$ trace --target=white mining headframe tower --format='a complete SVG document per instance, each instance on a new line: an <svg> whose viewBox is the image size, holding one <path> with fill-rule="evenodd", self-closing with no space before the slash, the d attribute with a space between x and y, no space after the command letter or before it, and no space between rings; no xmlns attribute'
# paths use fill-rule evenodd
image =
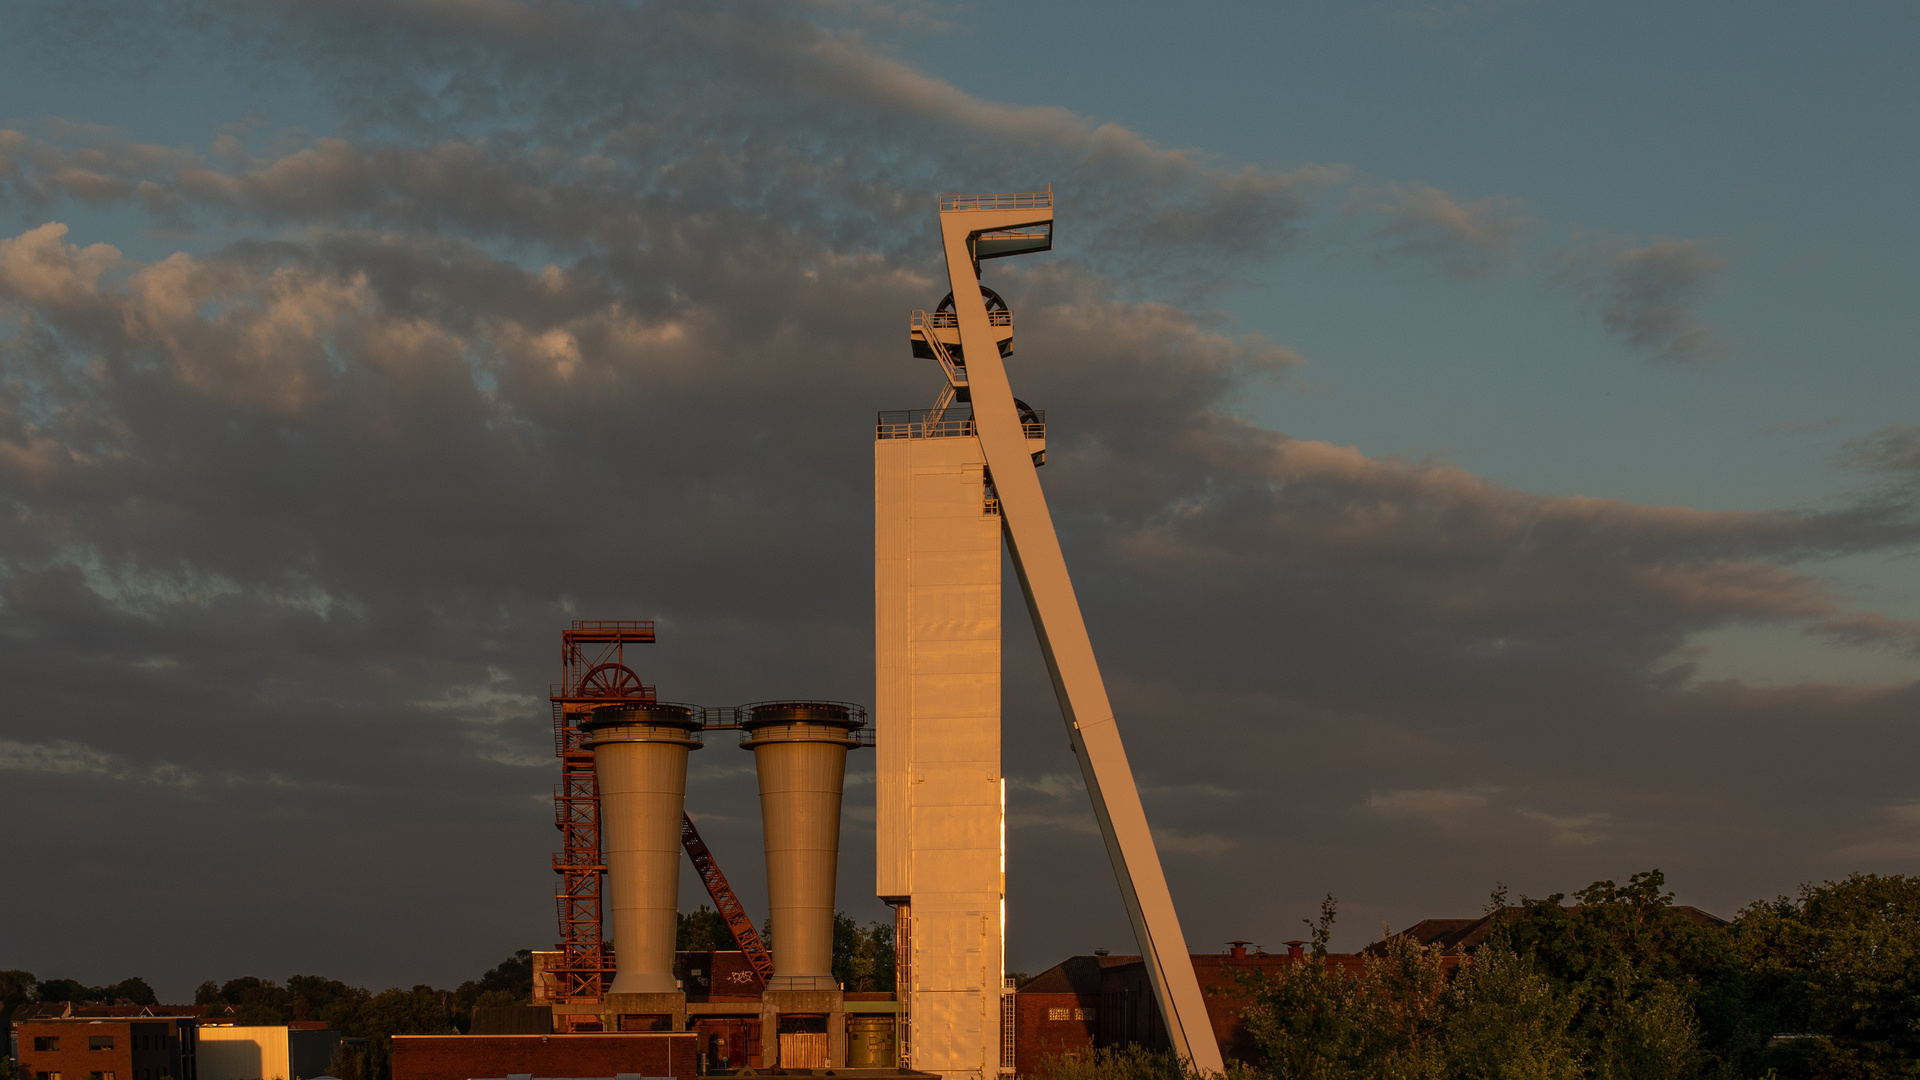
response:
<svg viewBox="0 0 1920 1080"><path fill-rule="evenodd" d="M1004 987L1005 814L1000 748L1001 536L1005 537L1173 1050L1202 1072L1221 1072L1222 1059L1036 470L1044 459L1044 416L1014 398L1003 361L1011 352L1012 312L979 278L981 260L1051 250L1054 204L1048 192L942 196L939 213L951 294L934 312L913 311L909 331L915 355L939 361L947 381L932 409L881 414L875 450L876 552L877 894L896 908L901 1065L959 1080L981 1080L1012 1070L1009 989Z"/></svg>

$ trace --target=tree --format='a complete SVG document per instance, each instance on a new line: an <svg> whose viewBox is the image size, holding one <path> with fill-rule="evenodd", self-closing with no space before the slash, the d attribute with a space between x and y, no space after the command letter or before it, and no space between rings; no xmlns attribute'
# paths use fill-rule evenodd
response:
<svg viewBox="0 0 1920 1080"><path fill-rule="evenodd" d="M1643 993L1619 1002L1608 1016L1594 1071L1597 1080L1680 1080L1694 1075L1698 1052L1698 1032L1693 1011L1683 990L1671 983L1659 982L1648 987Z"/></svg>
<svg viewBox="0 0 1920 1080"><path fill-rule="evenodd" d="M1452 986L1451 1012L1446 1022L1447 1057L1451 1074L1461 1080L1575 1080L1582 1076L1580 1048L1568 1032L1577 1002L1536 971L1502 939L1480 947Z"/></svg>
<svg viewBox="0 0 1920 1080"><path fill-rule="evenodd" d="M1810 1035L1769 1049L1765 1062L1785 1077L1828 1077L1864 1080L1913 1076L1914 1062L1920 1062L1920 877L1853 874L1842 881L1803 885L1798 899L1754 903L1740 913L1734 927L1738 951L1753 979L1752 1001L1772 1004L1773 1030Z"/></svg>
<svg viewBox="0 0 1920 1080"><path fill-rule="evenodd" d="M87 986L72 979L54 979L40 982L34 987L35 999L46 1002L70 1002L78 1004L109 1004L126 1003L138 1005L149 1005L158 1003L154 992L144 979L136 976L117 983L100 986Z"/></svg>
<svg viewBox="0 0 1920 1080"><path fill-rule="evenodd" d="M1727 929L1698 925L1675 908L1661 871L1655 869L1634 874L1623 886L1609 880L1597 881L1574 894L1575 906L1564 905L1564 893L1537 899L1523 898L1518 907L1505 907L1503 892L1495 895L1496 936L1575 1003L1572 1030L1584 1045L1583 1054L1598 1077L1666 1077L1648 1055L1678 1055L1689 1062L1702 1051L1718 1067L1737 1069L1750 1058L1757 1042L1745 1020L1746 982Z"/></svg>
<svg viewBox="0 0 1920 1080"><path fill-rule="evenodd" d="M695 912L679 914L678 923L677 949L684 951L729 950L737 947L724 918L708 905L702 904Z"/></svg>
<svg viewBox="0 0 1920 1080"><path fill-rule="evenodd" d="M49 979L39 983L36 989L37 1000L44 1002L83 1002L88 1000L87 993L89 988L74 980L66 979Z"/></svg>
<svg viewBox="0 0 1920 1080"><path fill-rule="evenodd" d="M146 981L139 977L131 977L108 989L114 1002L125 1001L138 1005L156 1005L158 1001L156 994Z"/></svg>
<svg viewBox="0 0 1920 1080"><path fill-rule="evenodd" d="M329 1075L340 1080L362 1080L361 1052L343 1040L336 1048L329 1063L328 1070Z"/></svg>
<svg viewBox="0 0 1920 1080"><path fill-rule="evenodd" d="M1099 1048L1082 1055L1064 1057L1048 1055L1041 1059L1037 1071L1042 1080L1200 1080L1169 1052L1155 1052L1136 1045L1115 1048ZM1235 1063L1229 1065L1229 1077L1236 1077L1241 1074Z"/></svg>
<svg viewBox="0 0 1920 1080"><path fill-rule="evenodd" d="M0 970L0 1027L9 1022L14 1011L20 1005L36 999L38 981L32 973L22 970Z"/></svg>
<svg viewBox="0 0 1920 1080"><path fill-rule="evenodd" d="M1350 1005L1344 978L1327 968L1327 946L1337 914L1337 900L1330 894L1323 900L1319 922L1309 924L1312 944L1305 961L1288 965L1269 976L1236 974L1252 1000L1242 1017L1269 1070L1281 1080L1336 1080L1352 1075L1352 1062L1356 1055L1357 1017Z"/></svg>
<svg viewBox="0 0 1920 1080"><path fill-rule="evenodd" d="M521 949L475 980L465 981L453 994L454 1025L463 1032L470 1030L472 1009L477 1006L501 1006L532 1003L533 969L530 949Z"/></svg>
<svg viewBox="0 0 1920 1080"><path fill-rule="evenodd" d="M835 912L832 970L834 977L849 992L891 992L895 987L895 953L894 930L892 926L873 921L864 928L844 913Z"/></svg>
<svg viewBox="0 0 1920 1080"><path fill-rule="evenodd" d="M287 989L272 981L252 976L244 976L221 983L216 998L203 1004L230 1006L233 1022L242 1025L272 1025L285 1023L294 1018L292 1006L293 996ZM203 990L210 984L201 984Z"/></svg>
<svg viewBox="0 0 1920 1080"><path fill-rule="evenodd" d="M358 1003L342 1017L338 1028L345 1035L369 1039L362 1080L391 1080L391 1035L454 1033L452 1005L453 993L418 984L412 990L390 989Z"/></svg>
<svg viewBox="0 0 1920 1080"><path fill-rule="evenodd" d="M319 976L296 975L289 978L286 990L291 997L290 1010L295 1020L322 1020L337 1030L356 1008L372 997L368 990Z"/></svg>

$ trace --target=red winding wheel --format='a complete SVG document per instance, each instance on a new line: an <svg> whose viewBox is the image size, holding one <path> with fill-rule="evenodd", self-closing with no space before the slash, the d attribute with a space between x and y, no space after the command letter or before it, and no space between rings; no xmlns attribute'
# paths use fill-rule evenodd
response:
<svg viewBox="0 0 1920 1080"><path fill-rule="evenodd" d="M604 663L591 668L583 677L576 692L576 696L586 698L615 698L644 697L649 695L650 690L631 669L620 663Z"/></svg>

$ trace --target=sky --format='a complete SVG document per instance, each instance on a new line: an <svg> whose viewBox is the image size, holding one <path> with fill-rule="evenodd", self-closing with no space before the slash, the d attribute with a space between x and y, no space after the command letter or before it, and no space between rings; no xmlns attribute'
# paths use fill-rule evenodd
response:
<svg viewBox="0 0 1920 1080"><path fill-rule="evenodd" d="M575 617L659 620L635 664L664 699L721 705L788 696L872 700L872 414L930 404L941 378L907 349L904 314L943 295L936 194L1054 188L1056 250L986 268L1016 314L1015 392L1049 414L1046 487L1191 946L1298 938L1326 894L1339 898L1338 949L1425 918L1477 915L1496 886L1538 897L1658 867L1679 900L1719 914L1849 872L1920 873L1920 274L1911 179L1920 163L1920 12L1909 3L1584 5L1516 0L1192 6L863 0L635 4L561 0L22 1L0 13L0 843L0 966L100 984L139 974L174 1001L205 979L320 974L374 987L454 984L554 939L549 710L559 632ZM1009 970L1036 972L1074 953L1134 947L1018 595L1006 606ZM766 908L751 758L721 740L694 756L688 805L750 911ZM872 895L872 764L855 754L843 835L840 906L862 921L888 916Z"/></svg>

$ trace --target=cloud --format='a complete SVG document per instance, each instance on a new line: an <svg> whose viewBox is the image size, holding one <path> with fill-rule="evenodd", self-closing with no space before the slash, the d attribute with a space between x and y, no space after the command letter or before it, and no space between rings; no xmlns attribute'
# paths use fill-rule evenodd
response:
<svg viewBox="0 0 1920 1080"><path fill-rule="evenodd" d="M0 239L0 299L67 309L92 297L101 277L121 263L120 251L108 245L96 243L83 249L65 241L67 226L52 221L13 238Z"/></svg>
<svg viewBox="0 0 1920 1080"><path fill-rule="evenodd" d="M1044 813L1025 811L1009 811L1006 817L1006 825L1009 830L1036 828L1045 828L1093 836L1101 835L1098 824L1091 810L1078 812Z"/></svg>
<svg viewBox="0 0 1920 1080"><path fill-rule="evenodd" d="M1421 789L1396 791L1378 794L1369 797L1366 804L1370 811L1391 816L1446 817L1465 811L1484 809L1489 803L1489 796L1500 791L1498 787L1475 787L1460 789Z"/></svg>
<svg viewBox="0 0 1920 1080"><path fill-rule="evenodd" d="M941 296L931 194L1055 182L1064 243L1053 257L987 270L1017 318L1011 372L1022 398L1049 411L1048 497L1156 829L1168 849L1217 860L1173 885L1195 940L1225 939L1348 884L1409 920L1503 878L1538 893L1580 886L1601 837L1637 857L1687 859L1718 890L1769 887L1860 835L1832 809L1834 786L1907 799L1917 687L1694 684L1667 659L1701 629L1748 623L1804 628L1850 645L1906 640L1894 615L1841 604L1817 576L1820 559L1920 543L1911 505L1889 498L1813 511L1718 512L1521 491L1461 469L1292 436L1247 419L1248 399L1304 362L1286 344L1244 333L1192 297L1297 246L1349 179L1338 166L1240 167L1060 110L984 102L782 8L428 2L201 9L262 80L311 71L343 120L325 134L241 132L203 152L81 126L0 135L0 196L28 218L0 251L0 747L19 806L2 841L53 876L135 865L163 916L221 970L308 970L307 942L272 931L289 919L364 941L370 982L460 981L515 948L551 941L549 719L555 632L575 618L656 617L662 632L633 663L672 700L727 702L801 694L858 700L871 692L871 427L875 410L928 404L939 376L907 355L900 316ZM1125 921L1107 910L1105 855L1016 602L1006 641L1005 731L1016 948L1036 952ZM1377 195L1383 250L1464 275L1513 256L1520 207L1406 184ZM1585 248L1590 295L1656 352L1684 348L1703 261ZM745 896L759 888L751 756L718 744L694 756L689 801ZM184 867L151 866L114 823L137 819L162 832L262 854L241 906ZM95 200L215 239L156 257L95 243L77 205ZM0 914L11 923L78 927L64 900L14 891ZM172 802L133 782L183 783L170 758L220 780ZM429 943L384 916L397 903L439 913ZM314 888L312 866L344 867L381 890ZM51 716L85 716L87 744L42 741ZM843 897L864 904L866 852L847 846ZM71 18L127 33L126 9L75 5ZM1462 823L1445 844L1377 819ZM100 848L79 862L63 830L86 817ZM1560 807L1612 807L1592 813L1510 808L1541 789Z"/></svg>
<svg viewBox="0 0 1920 1080"><path fill-rule="evenodd" d="M1489 831L1490 821L1483 812L1502 790L1499 786L1481 785L1471 787L1446 789L1405 789L1372 794L1366 799L1365 808L1370 815L1391 819L1416 819L1438 829L1443 836L1453 840Z"/></svg>
<svg viewBox="0 0 1920 1080"><path fill-rule="evenodd" d="M1076 774L1046 774L1038 776L1007 777L1008 790L1015 792L1031 792L1054 798L1072 798L1084 795L1086 789L1082 778Z"/></svg>
<svg viewBox="0 0 1920 1080"><path fill-rule="evenodd" d="M1882 822L1869 838L1845 846L1828 855L1828 862L1854 867L1864 864L1902 863L1920 856L1920 801L1901 801L1885 804L1877 810Z"/></svg>
<svg viewBox="0 0 1920 1080"><path fill-rule="evenodd" d="M1213 833L1187 833L1171 828L1157 827L1152 829L1153 838L1159 850L1199 856L1203 858L1218 858L1240 846L1238 840Z"/></svg>
<svg viewBox="0 0 1920 1080"><path fill-rule="evenodd" d="M1315 595L1336 580L1349 617L1360 608L1371 617L1440 629L1456 648L1502 651L1637 649L1668 634L1734 620L1840 620L1819 626L1829 634L1852 624L1818 583L1780 564L1816 555L1912 542L1915 526L1896 511L1826 515L1699 511L1580 497L1548 497L1508 490L1455 468L1371 459L1353 449L1287 438L1214 416L1184 434L1192 468L1179 489L1140 482L1155 472L1117 470L1136 479L1126 494L1112 492L1108 506L1126 506L1109 543L1127 566L1154 579L1170 573L1227 608L1316 605ZM1078 451L1071 442L1055 452L1072 468Z"/></svg>
<svg viewBox="0 0 1920 1080"><path fill-rule="evenodd" d="M1817 621L1810 627L1813 631L1849 645L1886 645L1899 648L1920 658L1920 620L1895 619L1876 613L1864 613L1835 616Z"/></svg>
<svg viewBox="0 0 1920 1080"><path fill-rule="evenodd" d="M97 775L116 780L125 780L190 789L199 783L199 776L190 770L167 761L149 766L137 766L120 756L104 752L80 743L62 739L51 743L29 743L0 738L0 771L20 771L72 776Z"/></svg>
<svg viewBox="0 0 1920 1080"><path fill-rule="evenodd" d="M1855 467L1884 472L1920 475L1920 424L1894 424L1867 435L1847 440L1843 447L1843 461Z"/></svg>
<svg viewBox="0 0 1920 1080"><path fill-rule="evenodd" d="M482 748L482 756L497 763L516 766L552 766L553 746L546 740L535 741L526 737L527 721L548 711L547 703L534 695L514 690L512 673L498 667L489 666L485 683L445 687L435 698L413 702L416 707L450 713L471 727L465 733L467 738ZM519 724L520 731L502 730L506 724Z"/></svg>
<svg viewBox="0 0 1920 1080"><path fill-rule="evenodd" d="M1599 306L1603 325L1660 362L1685 363L1712 360L1725 351L1694 313L1694 306L1727 262L1712 251L1710 242L1698 239L1676 240L1661 238L1638 249L1616 239L1585 244L1577 240L1561 254L1554 278Z"/></svg>
<svg viewBox="0 0 1920 1080"><path fill-rule="evenodd" d="M1504 195L1490 195L1464 205L1439 189L1418 183L1390 184L1376 190L1356 192L1343 209L1350 215L1370 214L1384 219L1372 235L1385 244L1385 254L1434 263L1448 276L1463 278L1483 277L1498 265L1513 258L1528 222L1517 199Z"/></svg>
<svg viewBox="0 0 1920 1080"><path fill-rule="evenodd" d="M124 765L114 756L74 742L62 740L54 744L30 744L4 739L0 744L0 768L61 774L77 774L92 773L118 776L124 773Z"/></svg>
<svg viewBox="0 0 1920 1080"><path fill-rule="evenodd" d="M1535 821L1546 827L1550 843L1563 846L1587 846L1606 840L1610 814L1599 812L1567 816L1556 815L1529 809L1520 809L1515 812L1522 817Z"/></svg>

